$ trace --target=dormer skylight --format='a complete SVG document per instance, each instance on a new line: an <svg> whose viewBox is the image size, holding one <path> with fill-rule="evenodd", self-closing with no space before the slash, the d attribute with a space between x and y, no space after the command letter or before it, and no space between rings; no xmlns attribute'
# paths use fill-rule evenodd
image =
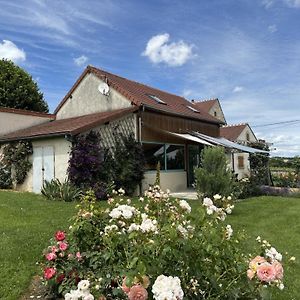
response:
<svg viewBox="0 0 300 300"><path fill-rule="evenodd" d="M199 111L193 107L192 106L188 106L188 104L186 107L196 113L200 113L200 111Z"/></svg>
<svg viewBox="0 0 300 300"><path fill-rule="evenodd" d="M146 95L157 102L157 103L166 105L167 103L162 100L158 97L154 95L150 94L148 94Z"/></svg>

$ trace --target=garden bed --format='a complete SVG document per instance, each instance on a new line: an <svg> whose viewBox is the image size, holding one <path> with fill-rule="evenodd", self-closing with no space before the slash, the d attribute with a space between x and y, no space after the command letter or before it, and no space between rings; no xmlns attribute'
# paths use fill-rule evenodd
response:
<svg viewBox="0 0 300 300"><path fill-rule="evenodd" d="M300 188L281 187L268 186L262 186L261 188L261 192L265 195L272 195L277 196L277 195L281 196L285 196L300 195Z"/></svg>

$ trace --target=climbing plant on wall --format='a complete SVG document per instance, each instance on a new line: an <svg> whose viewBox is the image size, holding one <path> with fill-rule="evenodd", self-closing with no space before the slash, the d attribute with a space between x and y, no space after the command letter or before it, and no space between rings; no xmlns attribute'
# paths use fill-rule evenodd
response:
<svg viewBox="0 0 300 300"><path fill-rule="evenodd" d="M33 152L32 143L29 141L17 141L19 142L14 142L7 144L3 146L3 155L2 164L5 171L1 172L0 175L8 178L8 174L11 173L11 180L17 184L21 184L24 182L27 175L33 164L29 161L29 157Z"/></svg>

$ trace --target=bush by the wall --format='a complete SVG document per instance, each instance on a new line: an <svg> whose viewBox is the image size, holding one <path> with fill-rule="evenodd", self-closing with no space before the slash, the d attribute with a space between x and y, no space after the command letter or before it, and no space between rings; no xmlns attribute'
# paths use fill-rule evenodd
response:
<svg viewBox="0 0 300 300"><path fill-rule="evenodd" d="M6 165L0 162L0 189L8 189L12 188L12 184L11 169Z"/></svg>
<svg viewBox="0 0 300 300"><path fill-rule="evenodd" d="M233 183L232 173L228 166L226 156L223 148L219 147L207 147L202 150L201 156L201 163L200 167L195 169L196 189L199 196L212 197L216 194L220 194L224 196L228 196L232 193Z"/></svg>
<svg viewBox="0 0 300 300"><path fill-rule="evenodd" d="M133 135L126 136L121 134L116 141L116 146L113 153L113 170L114 182L117 188L124 188L128 195L132 195L137 187L141 182L144 176L144 168L145 162L143 150L141 144L136 141Z"/></svg>
<svg viewBox="0 0 300 300"><path fill-rule="evenodd" d="M52 200L57 200L61 201L70 202L78 200L82 195L82 193L80 189L76 187L66 180L64 182L60 182L58 179L54 179L49 182L47 181L46 180L42 188L41 192L47 199Z"/></svg>

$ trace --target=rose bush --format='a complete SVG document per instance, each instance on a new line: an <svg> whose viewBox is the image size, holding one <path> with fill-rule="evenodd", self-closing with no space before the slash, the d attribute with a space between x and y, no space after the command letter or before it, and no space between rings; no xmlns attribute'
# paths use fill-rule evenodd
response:
<svg viewBox="0 0 300 300"><path fill-rule="evenodd" d="M263 299L265 292L261 286L268 286L268 290L282 286L283 269L277 255L271 247L265 252L266 258L255 259L249 263L249 254L243 253L240 244L241 237L226 221L226 214L232 212L226 207L219 207L211 198L205 198L197 213L191 213L192 208L187 201L171 198L157 186L151 188L136 202L126 199L122 189L116 197L109 198L107 208L99 204L92 192L88 192L83 198L78 208L78 212L68 233L57 232L49 247L44 252L44 276L51 289L69 299L119 299L141 300L152 299L158 300L203 299ZM77 285L82 279L88 287L87 295L83 295Z"/></svg>

